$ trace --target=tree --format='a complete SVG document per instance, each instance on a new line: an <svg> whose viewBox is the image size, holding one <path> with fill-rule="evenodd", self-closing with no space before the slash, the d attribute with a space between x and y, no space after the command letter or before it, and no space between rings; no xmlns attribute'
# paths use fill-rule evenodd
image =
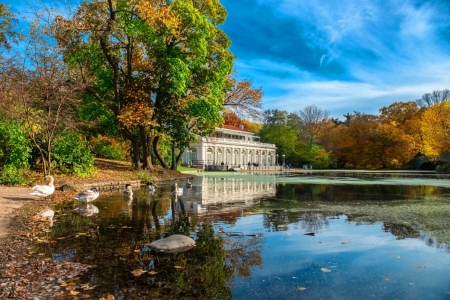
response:
<svg viewBox="0 0 450 300"><path fill-rule="evenodd" d="M423 114L420 125L424 144L423 154L429 156L446 155L450 155L450 101L445 101L435 104L427 109Z"/></svg>
<svg viewBox="0 0 450 300"><path fill-rule="evenodd" d="M13 42L17 41L17 39L21 37L18 33L13 31L12 29L17 20L14 15L10 12L8 7L0 2L0 47L3 47L7 49L11 49L11 41Z"/></svg>
<svg viewBox="0 0 450 300"><path fill-rule="evenodd" d="M420 107L430 107L434 105L442 102L445 100L449 100L450 98L450 90L446 89L442 90L436 90L430 93L427 93L423 94L421 98L416 100L417 105Z"/></svg>
<svg viewBox="0 0 450 300"><path fill-rule="evenodd" d="M411 119L418 112L418 108L416 102L412 101L407 102L395 102L387 107L383 107L379 109L380 115L380 120L383 122L395 122L399 124L404 124L406 121Z"/></svg>
<svg viewBox="0 0 450 300"><path fill-rule="evenodd" d="M62 17L57 18L54 27L59 44L64 50L65 58L78 73L78 79L87 84L86 91L94 97L99 104L108 107L120 122L122 134L131 142L133 153L133 161L135 168L140 166L140 141L144 155L144 168L153 169L149 151L151 142L156 156L163 166L167 166L158 151L158 143L164 136L174 139L173 143L184 144L184 135L176 134L182 128L177 124L178 130L172 130L172 135L164 135L163 130L169 128L174 116L179 116L188 130L210 132L220 120L225 79L231 73L233 58L228 49L230 45L228 38L217 26L225 21L226 12L217 0L209 1L162 1L156 0L150 1L138 0L128 1L97 0L82 3L73 17L67 20ZM147 114L140 123L134 122L132 128L124 120L124 114L132 116L139 114L140 107L146 107Z"/></svg>
<svg viewBox="0 0 450 300"><path fill-rule="evenodd" d="M301 127L303 135L309 145L313 144L315 137L319 132L321 124L324 121L328 118L328 112L325 110L323 110L318 107L314 105L310 105L299 111L297 115L301 120Z"/></svg>
<svg viewBox="0 0 450 300"><path fill-rule="evenodd" d="M262 88L257 89L253 88L250 80L237 81L237 78L228 77L228 88L223 104L224 106L232 111L237 115L242 118L249 118L257 121L262 119L261 113L262 103L261 101L262 97Z"/></svg>
<svg viewBox="0 0 450 300"><path fill-rule="evenodd" d="M23 124L33 144L34 148L38 150L43 169L44 175L51 174L52 158L52 145L58 134L76 128L74 121L78 99L77 92L82 88L69 82L70 75L55 46L49 38L48 33L48 28L38 12L27 36L27 46L23 63L11 62L7 73L2 73L3 86L2 96L9 106L9 117L17 120Z"/></svg>

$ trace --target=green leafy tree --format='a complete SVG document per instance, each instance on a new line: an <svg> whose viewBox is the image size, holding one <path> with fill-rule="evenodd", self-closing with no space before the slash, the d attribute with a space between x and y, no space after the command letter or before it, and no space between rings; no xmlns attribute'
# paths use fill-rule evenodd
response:
<svg viewBox="0 0 450 300"><path fill-rule="evenodd" d="M158 153L158 144L165 129L170 128L174 117L180 117L178 124L184 124L184 128L177 124L169 135L174 144L182 145L186 139L185 130L211 131L219 119L226 77L231 73L233 58L228 49L230 45L229 38L217 27L225 21L226 11L218 1L149 1L139 0L127 1L98 0L82 3L75 14L69 18L57 17L54 26L54 32L64 52L65 59L77 72L77 79L86 83L86 91L101 105L107 107L119 121L121 133L131 142L134 166L140 167L140 149L143 154L143 168L152 169L150 145L153 145L154 154L165 168L169 166Z"/></svg>

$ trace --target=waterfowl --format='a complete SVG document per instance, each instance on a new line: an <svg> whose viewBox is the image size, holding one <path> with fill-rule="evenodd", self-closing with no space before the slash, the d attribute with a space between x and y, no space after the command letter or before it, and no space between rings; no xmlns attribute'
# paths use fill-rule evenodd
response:
<svg viewBox="0 0 450 300"><path fill-rule="evenodd" d="M188 180L190 179L187 179L186 186L186 188L191 188L192 187L192 183Z"/></svg>
<svg viewBox="0 0 450 300"><path fill-rule="evenodd" d="M128 197L133 195L132 186L130 184L126 184L125 186L125 190L123 191L123 195L125 196L129 196Z"/></svg>
<svg viewBox="0 0 450 300"><path fill-rule="evenodd" d="M156 191L156 185L152 184L154 183L148 182L147 183L147 190L148 192L152 192Z"/></svg>
<svg viewBox="0 0 450 300"><path fill-rule="evenodd" d="M84 202L89 202L95 200L99 195L99 191L94 187L90 188L92 189L87 189L82 191L75 196L74 198L79 201Z"/></svg>
<svg viewBox="0 0 450 300"><path fill-rule="evenodd" d="M176 184L175 182L174 189L172 192L172 195L176 195L179 196L183 194L183 188L178 188L177 182Z"/></svg>
<svg viewBox="0 0 450 300"><path fill-rule="evenodd" d="M30 193L30 195L38 196L44 198L45 198L53 194L55 190L54 184L54 179L52 176L48 175L44 177L46 178L44 179L49 180L49 183L46 185L37 185L33 187Z"/></svg>

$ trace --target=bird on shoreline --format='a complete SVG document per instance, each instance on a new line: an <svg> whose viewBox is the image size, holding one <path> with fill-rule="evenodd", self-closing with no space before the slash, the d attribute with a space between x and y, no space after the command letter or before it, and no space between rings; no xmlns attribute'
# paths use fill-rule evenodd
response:
<svg viewBox="0 0 450 300"><path fill-rule="evenodd" d="M30 193L30 195L39 196L37 197L45 198L53 194L55 190L54 182L54 178L52 176L48 175L44 177L46 178L44 179L49 180L49 183L46 185L37 185L33 187Z"/></svg>
<svg viewBox="0 0 450 300"><path fill-rule="evenodd" d="M87 189L82 191L75 196L74 198L79 201L82 202L89 202L94 200L98 198L99 194L99 191L94 187L90 188L92 189Z"/></svg>

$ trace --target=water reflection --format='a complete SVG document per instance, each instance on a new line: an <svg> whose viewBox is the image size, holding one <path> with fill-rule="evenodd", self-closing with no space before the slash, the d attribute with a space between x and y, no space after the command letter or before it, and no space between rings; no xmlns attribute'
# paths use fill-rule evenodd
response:
<svg viewBox="0 0 450 300"><path fill-rule="evenodd" d="M155 191L149 192L145 187L134 191L132 197L124 197L121 191L101 195L95 202L98 218L89 218L72 208L78 203L63 203L58 209L61 213L48 235L56 242L46 244L42 251L50 257L95 265L90 271L79 279L79 284L97 285L96 289L85 293L97 299L113 292L116 299L248 299L346 298L361 299L374 295L378 298L443 298L448 282L444 280L450 267L448 240L450 208L447 198L448 191L442 188L417 186L363 186L315 184L306 184L293 177L291 183L274 175L254 176L235 175L224 177L200 177L192 181L191 187L178 183L183 193L174 193L174 183L161 184ZM197 246L186 252L175 254L158 254L141 250L149 243L174 234L182 234L194 238ZM422 267L426 267L427 279L423 279ZM140 276L133 275L135 270L143 270Z"/></svg>
<svg viewBox="0 0 450 300"><path fill-rule="evenodd" d="M96 216L99 212L99 208L96 206L90 203L82 203L74 209L76 212L83 216L92 217L92 216Z"/></svg>
<svg viewBox="0 0 450 300"><path fill-rule="evenodd" d="M276 193L276 177L274 175L256 176L250 180L246 177L199 177L189 188L185 188L183 196L184 207L187 212L192 212L198 214L202 214L214 211L217 212L225 212L231 210L235 210L239 208L251 207L263 199L275 197Z"/></svg>

